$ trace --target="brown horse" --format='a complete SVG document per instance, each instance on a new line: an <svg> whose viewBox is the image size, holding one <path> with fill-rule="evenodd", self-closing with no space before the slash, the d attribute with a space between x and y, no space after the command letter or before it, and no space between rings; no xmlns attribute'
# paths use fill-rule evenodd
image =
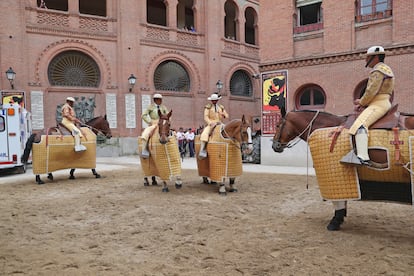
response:
<svg viewBox="0 0 414 276"><path fill-rule="evenodd" d="M38 132L31 135L28 139L21 159L23 163L27 163L30 153L33 147L33 143L40 143L42 135L71 135L69 130L62 126L58 126L52 127L46 130L44 129ZM106 115L94 118L82 125L92 130L96 135L100 135L105 137L109 139L112 137L111 130L109 126ZM72 168L70 171L69 179L75 179L74 173L76 169ZM39 184L44 184L44 182L40 179L40 175L36 175L36 182ZM97 173L95 168L93 168L92 171L96 178L102 177ZM53 174L48 172L48 179L53 180Z"/></svg>
<svg viewBox="0 0 414 276"><path fill-rule="evenodd" d="M203 177L203 183L209 184L207 183L215 184L219 181L219 194L226 195L225 183L220 181L225 177L229 177L229 192L237 192L237 188L234 188L235 178L233 174L240 175L242 170L241 152L250 153L253 149L250 123L246 120L244 114L241 119L235 119L224 125L218 125L214 130L207 146L208 158L201 160L197 159L197 162L199 175ZM216 159L226 155L215 156L210 159L212 153L218 150L213 148L222 146L226 143L231 146L228 150L224 151L228 154L234 153L233 158L227 157L230 159L224 165L226 168L227 173L223 172L223 174L219 173L214 175L212 171L216 171L215 167L222 167L223 164L219 164ZM199 147L196 147L196 156L198 155ZM195 138L199 141L199 135ZM214 143L219 143L222 145L217 145ZM209 182L208 177L210 177L211 182ZM232 169L228 167L236 167ZM219 168L218 171L223 169Z"/></svg>
<svg viewBox="0 0 414 276"><path fill-rule="evenodd" d="M179 158L178 145L175 136L172 135L170 128L170 118L172 114L172 110L167 114L162 114L158 111L159 118L157 126L154 132L155 132L149 140L150 158L148 159L141 158L141 165L145 175L144 178L144 186L149 186L148 175L151 175L152 185L158 185L156 178L157 175L163 180L163 187L162 192L169 192L167 185L167 179L173 175L176 177L175 186L179 190L182 186L181 177L177 174L181 174L181 164Z"/></svg>
<svg viewBox="0 0 414 276"><path fill-rule="evenodd" d="M369 153L372 160L383 160L380 162L387 162L387 168L383 169L370 168L364 166L356 167L339 163L340 158L352 148L350 136L342 127L349 116L340 116L318 111L291 111L285 117L277 127L273 139L272 149L280 154L284 149L294 146L300 138L309 143L322 198L333 201L335 208L335 215L327 226L328 230L338 230L343 222L346 215L346 199L353 199L389 201L413 204L410 180L413 171L408 168L412 161L405 164L401 160L410 158L411 155L408 148L409 140L414 134L409 128L413 128L414 117L406 116L403 120L403 126L394 131L383 129L370 129L370 138Z"/></svg>

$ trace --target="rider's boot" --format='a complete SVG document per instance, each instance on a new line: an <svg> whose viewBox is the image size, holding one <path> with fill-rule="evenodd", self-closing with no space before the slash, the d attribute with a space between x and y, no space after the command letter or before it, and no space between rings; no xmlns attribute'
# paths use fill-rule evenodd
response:
<svg viewBox="0 0 414 276"><path fill-rule="evenodd" d="M75 130L73 133L75 141L75 152L80 152L85 151L88 149L83 145L82 145L80 141L80 137L79 132L78 134Z"/></svg>
<svg viewBox="0 0 414 276"><path fill-rule="evenodd" d="M368 152L368 134L365 128L364 127L360 127L357 131L356 135L355 136L355 141L356 149L353 149L340 160L341 164L342 163L357 165L366 165L370 164Z"/></svg>
<svg viewBox="0 0 414 276"><path fill-rule="evenodd" d="M357 157L359 158L362 165L366 165L370 166L371 162L370 163L370 158L368 152L368 135L366 132L366 131L357 132L357 133L355 137L355 140L357 152Z"/></svg>
<svg viewBox="0 0 414 276"><path fill-rule="evenodd" d="M203 159L207 157L206 144L208 143L204 141L201 141L199 154L198 155L199 159Z"/></svg>
<svg viewBox="0 0 414 276"><path fill-rule="evenodd" d="M148 141L144 139L143 140L143 145L141 155L142 158L147 159L149 158L150 154L148 147Z"/></svg>

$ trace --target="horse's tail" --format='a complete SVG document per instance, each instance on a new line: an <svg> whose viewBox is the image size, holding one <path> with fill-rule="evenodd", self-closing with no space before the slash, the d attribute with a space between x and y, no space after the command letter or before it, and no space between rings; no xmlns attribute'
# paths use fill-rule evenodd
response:
<svg viewBox="0 0 414 276"><path fill-rule="evenodd" d="M21 162L23 163L27 163L30 153L32 149L33 144L36 136L36 134L32 134L28 139L26 143L24 151L22 156L21 157Z"/></svg>

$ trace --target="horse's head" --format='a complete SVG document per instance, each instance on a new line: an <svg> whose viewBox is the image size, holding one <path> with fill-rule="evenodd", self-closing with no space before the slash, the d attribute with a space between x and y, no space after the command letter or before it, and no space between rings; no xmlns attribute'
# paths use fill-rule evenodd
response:
<svg viewBox="0 0 414 276"><path fill-rule="evenodd" d="M284 118L283 118L276 127L276 130L274 136L272 140L273 141L272 146L273 150L276 152L281 153L287 145L290 140L287 139L288 133L285 128L286 123L286 119Z"/></svg>
<svg viewBox="0 0 414 276"><path fill-rule="evenodd" d="M243 152L247 154L251 153L253 149L252 137L252 133L250 125L250 123L246 120L244 115L243 115L241 120L239 119L233 120L224 126L224 135L225 137L233 139L239 142L241 146Z"/></svg>
<svg viewBox="0 0 414 276"><path fill-rule="evenodd" d="M252 130L249 121L245 119L245 118L244 114L242 117L240 131L240 138L241 142L242 150L245 154L249 154L253 151L252 132Z"/></svg>
<svg viewBox="0 0 414 276"><path fill-rule="evenodd" d="M103 134L106 138L110 139L112 137L111 130L109 124L109 123L107 120L107 116L106 115L102 116L96 117L86 123L86 125L90 126L92 130L95 134Z"/></svg>
<svg viewBox="0 0 414 276"><path fill-rule="evenodd" d="M167 114L165 115L161 114L160 110L158 110L159 119L158 122L159 138L160 136L159 140L161 144L165 144L168 142L170 134L170 120L169 120L172 114L172 110Z"/></svg>

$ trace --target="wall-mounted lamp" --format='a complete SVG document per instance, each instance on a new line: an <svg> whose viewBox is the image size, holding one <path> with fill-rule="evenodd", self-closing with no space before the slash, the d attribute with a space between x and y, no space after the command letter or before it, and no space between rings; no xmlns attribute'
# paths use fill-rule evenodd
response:
<svg viewBox="0 0 414 276"><path fill-rule="evenodd" d="M5 72L6 74L6 76L10 83L11 87L11 89L14 89L14 80L16 76L16 74L11 67Z"/></svg>
<svg viewBox="0 0 414 276"><path fill-rule="evenodd" d="M218 90L217 94L220 95L221 90L223 87L223 82L220 80L218 80L216 84L217 92Z"/></svg>
<svg viewBox="0 0 414 276"><path fill-rule="evenodd" d="M128 79L129 85L129 92L132 92L132 90L136 82L136 78L132 73Z"/></svg>

